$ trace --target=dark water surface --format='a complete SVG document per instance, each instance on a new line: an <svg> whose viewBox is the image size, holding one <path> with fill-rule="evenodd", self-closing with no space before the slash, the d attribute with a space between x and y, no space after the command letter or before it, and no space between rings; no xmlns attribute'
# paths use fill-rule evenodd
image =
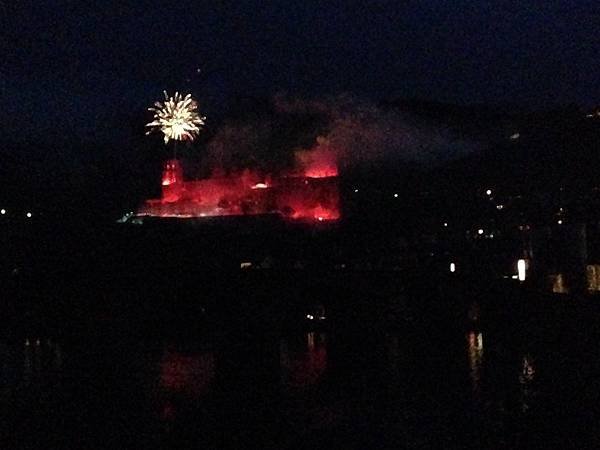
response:
<svg viewBox="0 0 600 450"><path fill-rule="evenodd" d="M305 327L304 314L311 302L296 307L284 326L272 327L268 309L256 307L256 318L237 317L234 308L211 316L202 307L165 317L164 326L142 333L130 323L150 320L143 313L123 321L118 312L98 317L95 325L64 333L59 328L27 327L6 335L0 346L0 418L1 448L130 449L181 448L592 448L600 448L600 307L599 299L533 295L514 290L503 293L472 292L464 287L449 293L439 288L433 295L378 293L376 301L354 298L325 305L327 326ZM224 321L215 327L216 316Z"/></svg>

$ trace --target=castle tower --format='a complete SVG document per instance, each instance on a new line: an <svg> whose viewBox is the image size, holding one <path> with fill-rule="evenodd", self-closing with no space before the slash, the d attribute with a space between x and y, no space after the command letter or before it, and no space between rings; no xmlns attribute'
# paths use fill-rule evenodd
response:
<svg viewBox="0 0 600 450"><path fill-rule="evenodd" d="M170 203L178 201L180 198L184 187L183 170L180 161L175 159L171 159L166 162L163 171L161 185L162 183L162 201Z"/></svg>

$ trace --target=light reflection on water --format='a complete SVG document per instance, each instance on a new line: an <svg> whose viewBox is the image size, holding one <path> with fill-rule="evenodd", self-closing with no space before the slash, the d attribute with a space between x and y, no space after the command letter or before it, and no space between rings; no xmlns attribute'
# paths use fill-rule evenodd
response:
<svg viewBox="0 0 600 450"><path fill-rule="evenodd" d="M280 345L280 355L281 381L283 386L293 388L302 388L316 385L323 377L328 365L327 350L327 339L325 333L312 332L308 332L303 340L299 342L292 339L282 339Z"/></svg>
<svg viewBox="0 0 600 450"><path fill-rule="evenodd" d="M534 358L529 354L527 354L522 357L520 374L519 375L519 382L521 390L521 409L523 413L530 409L532 400L535 395L534 383L536 376L536 370Z"/></svg>
<svg viewBox="0 0 600 450"><path fill-rule="evenodd" d="M160 410L159 415L169 430L171 423L175 418L182 403L195 401L208 392L215 378L215 355L212 351L190 354L184 354L170 348L165 349L159 363Z"/></svg>
<svg viewBox="0 0 600 450"><path fill-rule="evenodd" d="M558 339L539 339L555 332L554 321L547 327L529 327L533 321L529 315L520 318L507 307L502 309L521 321L514 324L496 319L485 301L455 310L463 319L460 327L428 328L429 318L422 319L425 327L409 326L379 333L372 328L360 335L353 328L345 334L330 332L305 332L279 339L278 335L263 340L247 342L237 338L207 349L195 340L192 353L147 342L116 342L103 352L103 343L96 340L84 341L79 354L66 341L65 377L55 384L49 383L47 389L65 389L65 404L72 402L69 389L84 412L90 396L97 404L122 408L131 417L143 416L142 407L127 403L131 391L138 388L148 403L143 405L148 416L148 429L173 431L170 436L178 436L180 431L195 427L198 437L220 426L219 421L233 415L232 423L247 410L263 411L256 405L264 401L264 409L279 419L297 436L315 436L317 430L330 430L353 420L360 421L365 411L376 411L373 421L388 420L387 432L394 428L405 430L409 422L414 428L406 435L427 438L428 431L472 426L453 419L457 410L475 424L473 436L502 440L512 429L504 427L506 423L528 424L545 406L550 375L545 347ZM29 389L52 373L61 372L63 365L62 347L52 342L30 338L15 344L0 344L0 393L27 385L17 393L35 391L31 397L35 402L41 389ZM98 401L94 396L110 396L122 388L125 399ZM425 419L432 421L431 429L420 430ZM79 388L91 381L98 389ZM36 408L23 401L22 411ZM257 414L256 422L270 422ZM255 375L264 369L270 376ZM462 328L465 318L470 330ZM543 342L543 351L536 346ZM566 350L562 343L557 350Z"/></svg>
<svg viewBox="0 0 600 450"><path fill-rule="evenodd" d="M484 355L483 336L481 332L470 331L467 335L467 350L470 372L469 374L471 381L473 391L476 395L480 395L481 391Z"/></svg>
<svg viewBox="0 0 600 450"><path fill-rule="evenodd" d="M198 396L206 392L215 376L215 357L213 352L208 352L190 355L185 355L169 349L165 351L160 362L160 386L166 391L173 393L184 393L190 396Z"/></svg>

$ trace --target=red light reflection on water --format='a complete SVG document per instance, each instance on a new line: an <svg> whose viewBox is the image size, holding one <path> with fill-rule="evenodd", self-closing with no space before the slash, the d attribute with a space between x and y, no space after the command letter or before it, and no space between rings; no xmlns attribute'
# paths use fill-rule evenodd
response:
<svg viewBox="0 0 600 450"><path fill-rule="evenodd" d="M212 352L190 355L186 355L167 349L159 363L159 391L161 396L159 415L167 427L174 421L181 403L193 401L207 392L215 376L215 358Z"/></svg>
<svg viewBox="0 0 600 450"><path fill-rule="evenodd" d="M194 355L184 355L171 351L167 351L160 362L160 384L163 389L170 392L184 393L189 395L196 396L205 392L214 378L215 374L215 362L213 353L205 353Z"/></svg>
<svg viewBox="0 0 600 450"><path fill-rule="evenodd" d="M288 343L284 341L281 346L281 351L280 356L282 371L282 381L284 385L293 388L302 388L316 385L322 378L327 368L328 359L325 335L320 333L311 332L306 334L306 345L301 349L290 350Z"/></svg>

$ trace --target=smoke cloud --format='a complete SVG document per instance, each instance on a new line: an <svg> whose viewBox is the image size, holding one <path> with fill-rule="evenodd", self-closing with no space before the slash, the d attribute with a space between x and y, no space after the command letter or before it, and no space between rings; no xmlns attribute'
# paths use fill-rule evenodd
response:
<svg viewBox="0 0 600 450"><path fill-rule="evenodd" d="M248 168L270 172L286 169L292 171L309 170L311 165L316 165L325 171L329 167L339 167L341 171L375 163L410 163L433 164L457 158L478 149L481 144L463 138L454 130L442 124L431 124L415 116L390 107L381 107L370 101L347 95L323 99L301 99L278 95L273 98L268 108L261 111L250 111L247 117L223 124L208 144L206 162L210 167L228 172Z"/></svg>

